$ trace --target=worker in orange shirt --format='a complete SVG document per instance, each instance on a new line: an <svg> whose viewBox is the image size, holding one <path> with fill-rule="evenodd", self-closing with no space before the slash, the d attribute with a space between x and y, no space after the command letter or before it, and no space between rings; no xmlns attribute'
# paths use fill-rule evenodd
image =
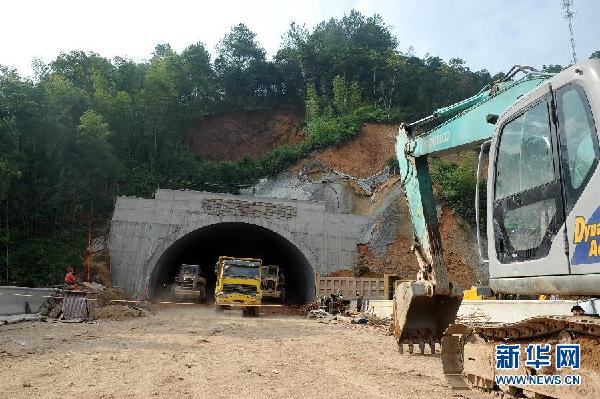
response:
<svg viewBox="0 0 600 399"><path fill-rule="evenodd" d="M67 272L64 279L64 283L65 289L75 289L76 284L76 280L74 275L73 273L73 269L71 266L67 267Z"/></svg>

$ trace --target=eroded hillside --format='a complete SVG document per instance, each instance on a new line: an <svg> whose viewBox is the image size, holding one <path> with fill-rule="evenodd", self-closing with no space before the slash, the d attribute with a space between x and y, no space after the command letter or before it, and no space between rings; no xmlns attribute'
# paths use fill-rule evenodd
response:
<svg viewBox="0 0 600 399"><path fill-rule="evenodd" d="M304 138L301 113L291 110L260 110L260 111L228 113L206 118L196 122L191 128L188 135L188 147L191 152L205 159L214 160L240 160L245 157L256 158L264 155L276 147L286 144L296 144Z"/></svg>

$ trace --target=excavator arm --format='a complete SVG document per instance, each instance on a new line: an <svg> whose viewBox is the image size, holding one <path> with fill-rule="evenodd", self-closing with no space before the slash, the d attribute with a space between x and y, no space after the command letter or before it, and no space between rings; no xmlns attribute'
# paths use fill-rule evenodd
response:
<svg viewBox="0 0 600 399"><path fill-rule="evenodd" d="M519 98L549 78L550 74L534 72L530 68L516 66L501 81L492 83L474 96L453 105L438 110L432 115L411 124L401 124L397 138L396 151L405 195L408 202L415 236L413 248L420 267L416 281L400 283L395 290L394 301L394 331L401 351L406 343L412 353L413 344L418 344L422 353L426 344L430 345L433 353L435 343L439 343L444 331L454 320L462 299L462 288L449 281L448 270L443 257L443 247L438 222L438 218L428 166L428 156L477 148L493 136L495 122L499 116L517 102ZM516 73L528 71L527 75L517 80L511 80ZM435 127L428 131L423 128L436 123ZM426 130L421 135L420 130Z"/></svg>

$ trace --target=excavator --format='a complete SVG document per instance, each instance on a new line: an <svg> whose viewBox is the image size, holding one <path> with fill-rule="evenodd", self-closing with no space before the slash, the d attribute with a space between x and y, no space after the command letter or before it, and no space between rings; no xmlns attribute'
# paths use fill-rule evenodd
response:
<svg viewBox="0 0 600 399"><path fill-rule="evenodd" d="M428 344L434 354L436 345L441 345L441 356L444 373L451 386L466 397L490 397L489 393L507 397L600 398L600 366L593 353L600 344L600 319L592 316L548 316L525 319L515 323L454 323L463 295L461 287L449 280L448 269L443 257L443 244L427 158L462 151L479 151L475 202L477 239L481 261L489 270L488 288L495 294L580 296L589 297L600 296L600 186L598 130L600 126L600 60L590 60L570 67L557 74L541 73L529 67L515 66L500 80L490 83L476 95L448 107L439 109L429 116L413 123L400 125L396 142L396 152L405 195L408 203L415 236L413 249L420 267L416 280L399 283L395 288L393 309L394 333L401 353L407 345L411 354L416 344L423 354ZM528 376L547 374L564 377L575 370L552 366L532 367L522 359L525 346L537 342L550 343L554 357L557 343L580 344L582 361L576 372L580 379L576 386L520 383L518 379L499 384L496 378L502 370L498 370L497 345L520 345L521 363L509 373ZM485 162L488 163L485 205L480 203L480 186ZM486 215L479 216L484 205ZM508 304L505 312L512 312Z"/></svg>

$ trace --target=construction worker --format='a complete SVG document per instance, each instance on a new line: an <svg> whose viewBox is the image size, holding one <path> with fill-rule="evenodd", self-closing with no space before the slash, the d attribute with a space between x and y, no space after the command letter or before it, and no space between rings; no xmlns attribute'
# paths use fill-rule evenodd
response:
<svg viewBox="0 0 600 399"><path fill-rule="evenodd" d="M67 267L67 272L64 278L64 288L67 289L75 289L76 284L76 280L75 277L73 273L73 268L70 266Z"/></svg>
<svg viewBox="0 0 600 399"><path fill-rule="evenodd" d="M357 312L361 312L362 311L363 301L363 297L357 289L356 294L356 302Z"/></svg>
<svg viewBox="0 0 600 399"><path fill-rule="evenodd" d="M581 306L577 305L576 305L571 308L572 317L573 316L581 316L585 315L585 311L584 310Z"/></svg>

